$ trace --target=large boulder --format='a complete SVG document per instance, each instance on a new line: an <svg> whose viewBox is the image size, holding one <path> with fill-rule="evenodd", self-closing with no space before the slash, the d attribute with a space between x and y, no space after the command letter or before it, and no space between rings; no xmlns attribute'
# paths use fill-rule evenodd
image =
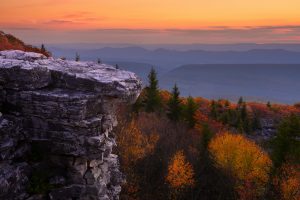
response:
<svg viewBox="0 0 300 200"><path fill-rule="evenodd" d="M67 61L59 59L49 58L37 53L18 51L0 51L0 110L3 114L0 119L0 160L2 168L0 172L0 180L6 184L0 184L1 195L8 199L38 199L49 198L54 200L63 199L118 199L118 195L121 189L120 185L123 179L119 169L118 156L111 153L115 142L113 135L113 128L116 124L116 110L120 104L133 103L141 92L141 81L134 73L116 69L112 66L90 62L83 62ZM10 188L15 188L14 193L9 193ZM22 175L23 179L17 179Z"/></svg>

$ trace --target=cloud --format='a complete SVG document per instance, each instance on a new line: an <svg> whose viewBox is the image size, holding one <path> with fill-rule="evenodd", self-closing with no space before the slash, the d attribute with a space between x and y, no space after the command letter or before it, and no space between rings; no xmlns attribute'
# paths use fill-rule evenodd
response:
<svg viewBox="0 0 300 200"><path fill-rule="evenodd" d="M29 31L40 30L38 28L32 27L23 27L9 26L2 26L2 29L14 30L25 31Z"/></svg>
<svg viewBox="0 0 300 200"><path fill-rule="evenodd" d="M62 24L71 23L75 23L73 21L67 20L51 20L44 23L47 24Z"/></svg>
<svg viewBox="0 0 300 200"><path fill-rule="evenodd" d="M72 13L61 16L61 19L70 20L70 21L83 22L100 21L102 21L108 18L106 17L93 17L96 15L90 12L88 12L82 11L84 12L80 12Z"/></svg>
<svg viewBox="0 0 300 200"><path fill-rule="evenodd" d="M95 42L116 43L157 43L161 42L166 43L248 43L300 43L300 25L268 26L250 26L238 27L216 26L206 27L195 29L147 29L107 28L88 29L88 28L77 29L72 29L72 27L78 27L77 24L84 23L70 19L54 19L46 22L44 26L36 26L40 29L36 31L30 27L16 26L14 32L21 32L21 29L26 30L28 41L38 42L39 40L53 42L86 42L91 43ZM57 27L70 27L67 29L64 28L60 29ZM38 34L41 35L39 38ZM39 25L43 23L38 23Z"/></svg>
<svg viewBox="0 0 300 200"><path fill-rule="evenodd" d="M196 29L124 29L120 28L114 29L97 29L81 30L89 33L100 33L123 34L130 35L143 34L148 35L150 34L157 35L184 36L189 37L225 37L223 39L236 37L241 38L267 37L271 37L268 39L279 37L298 35L300 30L300 26L296 25L292 25L286 26L251 26L237 27L217 26L207 27Z"/></svg>

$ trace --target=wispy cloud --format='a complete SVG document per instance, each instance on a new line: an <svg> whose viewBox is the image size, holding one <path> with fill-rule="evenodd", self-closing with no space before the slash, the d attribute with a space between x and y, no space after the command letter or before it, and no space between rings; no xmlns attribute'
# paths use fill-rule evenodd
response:
<svg viewBox="0 0 300 200"><path fill-rule="evenodd" d="M69 20L65 20L53 19L55 20L50 20L43 23L45 24L52 25L56 25L71 24L83 24L82 22L78 22Z"/></svg>
<svg viewBox="0 0 300 200"><path fill-rule="evenodd" d="M76 26L81 23L83 24L86 22L75 21L71 18L76 16L71 16L70 19L54 19L43 22L37 22L42 24L46 27L54 27L49 29L42 26L38 28L34 28L37 26L17 26L5 27L15 32L27 31L27 38L30 38L30 32L32 36L31 40L37 43L36 40L62 42L88 42L139 43L157 43L161 41L165 43L278 43L283 42L295 43L300 43L300 25L265 26L250 26L238 27L216 26L206 27L195 29L138 29L116 28L103 28L91 29L87 28L83 29L57 29L57 27ZM40 33L41 37L37 37L38 33ZM84 14L80 16L84 18Z"/></svg>

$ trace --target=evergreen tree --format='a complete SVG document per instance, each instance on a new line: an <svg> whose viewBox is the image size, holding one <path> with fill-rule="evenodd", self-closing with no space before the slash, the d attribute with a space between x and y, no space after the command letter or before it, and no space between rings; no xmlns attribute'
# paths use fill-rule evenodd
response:
<svg viewBox="0 0 300 200"><path fill-rule="evenodd" d="M240 108L242 106L244 102L243 97L240 97L238 101L238 108Z"/></svg>
<svg viewBox="0 0 300 200"><path fill-rule="evenodd" d="M43 43L41 46L41 52L45 53L47 51Z"/></svg>
<svg viewBox="0 0 300 200"><path fill-rule="evenodd" d="M243 126L245 133L250 133L251 129L250 131L250 124L248 114L246 103L244 102L241 109L241 117L243 122Z"/></svg>
<svg viewBox="0 0 300 200"><path fill-rule="evenodd" d="M76 51L75 60L76 62L80 61L80 56Z"/></svg>
<svg viewBox="0 0 300 200"><path fill-rule="evenodd" d="M252 130L254 131L260 129L261 129L261 124L257 115L258 114L254 114L252 122Z"/></svg>
<svg viewBox="0 0 300 200"><path fill-rule="evenodd" d="M153 112L156 110L160 109L161 105L161 98L159 92L157 76L156 71L152 68L148 76L148 85L145 89L145 110L148 112Z"/></svg>
<svg viewBox="0 0 300 200"><path fill-rule="evenodd" d="M101 64L102 62L100 58L98 58L97 61L98 64Z"/></svg>
<svg viewBox="0 0 300 200"><path fill-rule="evenodd" d="M274 163L275 167L278 168L285 162L289 160L291 162L298 164L300 163L300 139L299 141L300 133L300 118L297 116L293 114L282 121L283 122L279 125L276 137L272 140L273 151L272 152L272 156Z"/></svg>
<svg viewBox="0 0 300 200"><path fill-rule="evenodd" d="M196 122L195 114L196 114L197 109L197 105L194 100L190 95L187 99L187 102L185 106L185 119L189 126L189 127L193 128L195 126Z"/></svg>
<svg viewBox="0 0 300 200"><path fill-rule="evenodd" d="M246 102L243 101L242 97L241 97L238 103L237 111L238 115L237 122L237 127L240 132L245 133L249 133L251 128L250 126L249 119L248 115Z"/></svg>
<svg viewBox="0 0 300 200"><path fill-rule="evenodd" d="M180 97L179 99L180 94L179 90L176 84L175 84L172 91L172 95L168 102L168 112L167 114L169 118L170 119L174 121L179 121L181 117L182 113L182 107Z"/></svg>
<svg viewBox="0 0 300 200"><path fill-rule="evenodd" d="M225 124L231 123L230 122L230 110L227 110L223 112L220 118L221 121Z"/></svg>
<svg viewBox="0 0 300 200"><path fill-rule="evenodd" d="M210 114L212 118L217 119L218 118L217 105L214 99L213 101L212 99L210 107L211 109Z"/></svg>
<svg viewBox="0 0 300 200"><path fill-rule="evenodd" d="M246 103L243 102L241 107L240 108L240 115L242 120L245 121L248 117L247 108Z"/></svg>
<svg viewBox="0 0 300 200"><path fill-rule="evenodd" d="M207 150L207 148L209 144L209 143L213 136L213 132L212 131L207 123L205 123L201 126L203 127L202 130L202 152Z"/></svg>

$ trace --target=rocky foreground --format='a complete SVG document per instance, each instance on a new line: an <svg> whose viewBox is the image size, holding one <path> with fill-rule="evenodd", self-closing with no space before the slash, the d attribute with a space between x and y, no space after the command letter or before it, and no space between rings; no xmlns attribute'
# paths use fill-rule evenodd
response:
<svg viewBox="0 0 300 200"><path fill-rule="evenodd" d="M133 73L116 69L108 65L85 62L66 61L59 59L47 58L42 54L19 51L0 51L0 109L1 113L0 122L0 199L16 199L20 200L27 199L50 199L54 200L65 199L69 200L94 199L118 199L121 188L123 177L119 170L118 156L112 153L112 149L115 143L113 128L116 124L116 110L119 104L134 102L141 90L141 83L138 77Z"/></svg>

